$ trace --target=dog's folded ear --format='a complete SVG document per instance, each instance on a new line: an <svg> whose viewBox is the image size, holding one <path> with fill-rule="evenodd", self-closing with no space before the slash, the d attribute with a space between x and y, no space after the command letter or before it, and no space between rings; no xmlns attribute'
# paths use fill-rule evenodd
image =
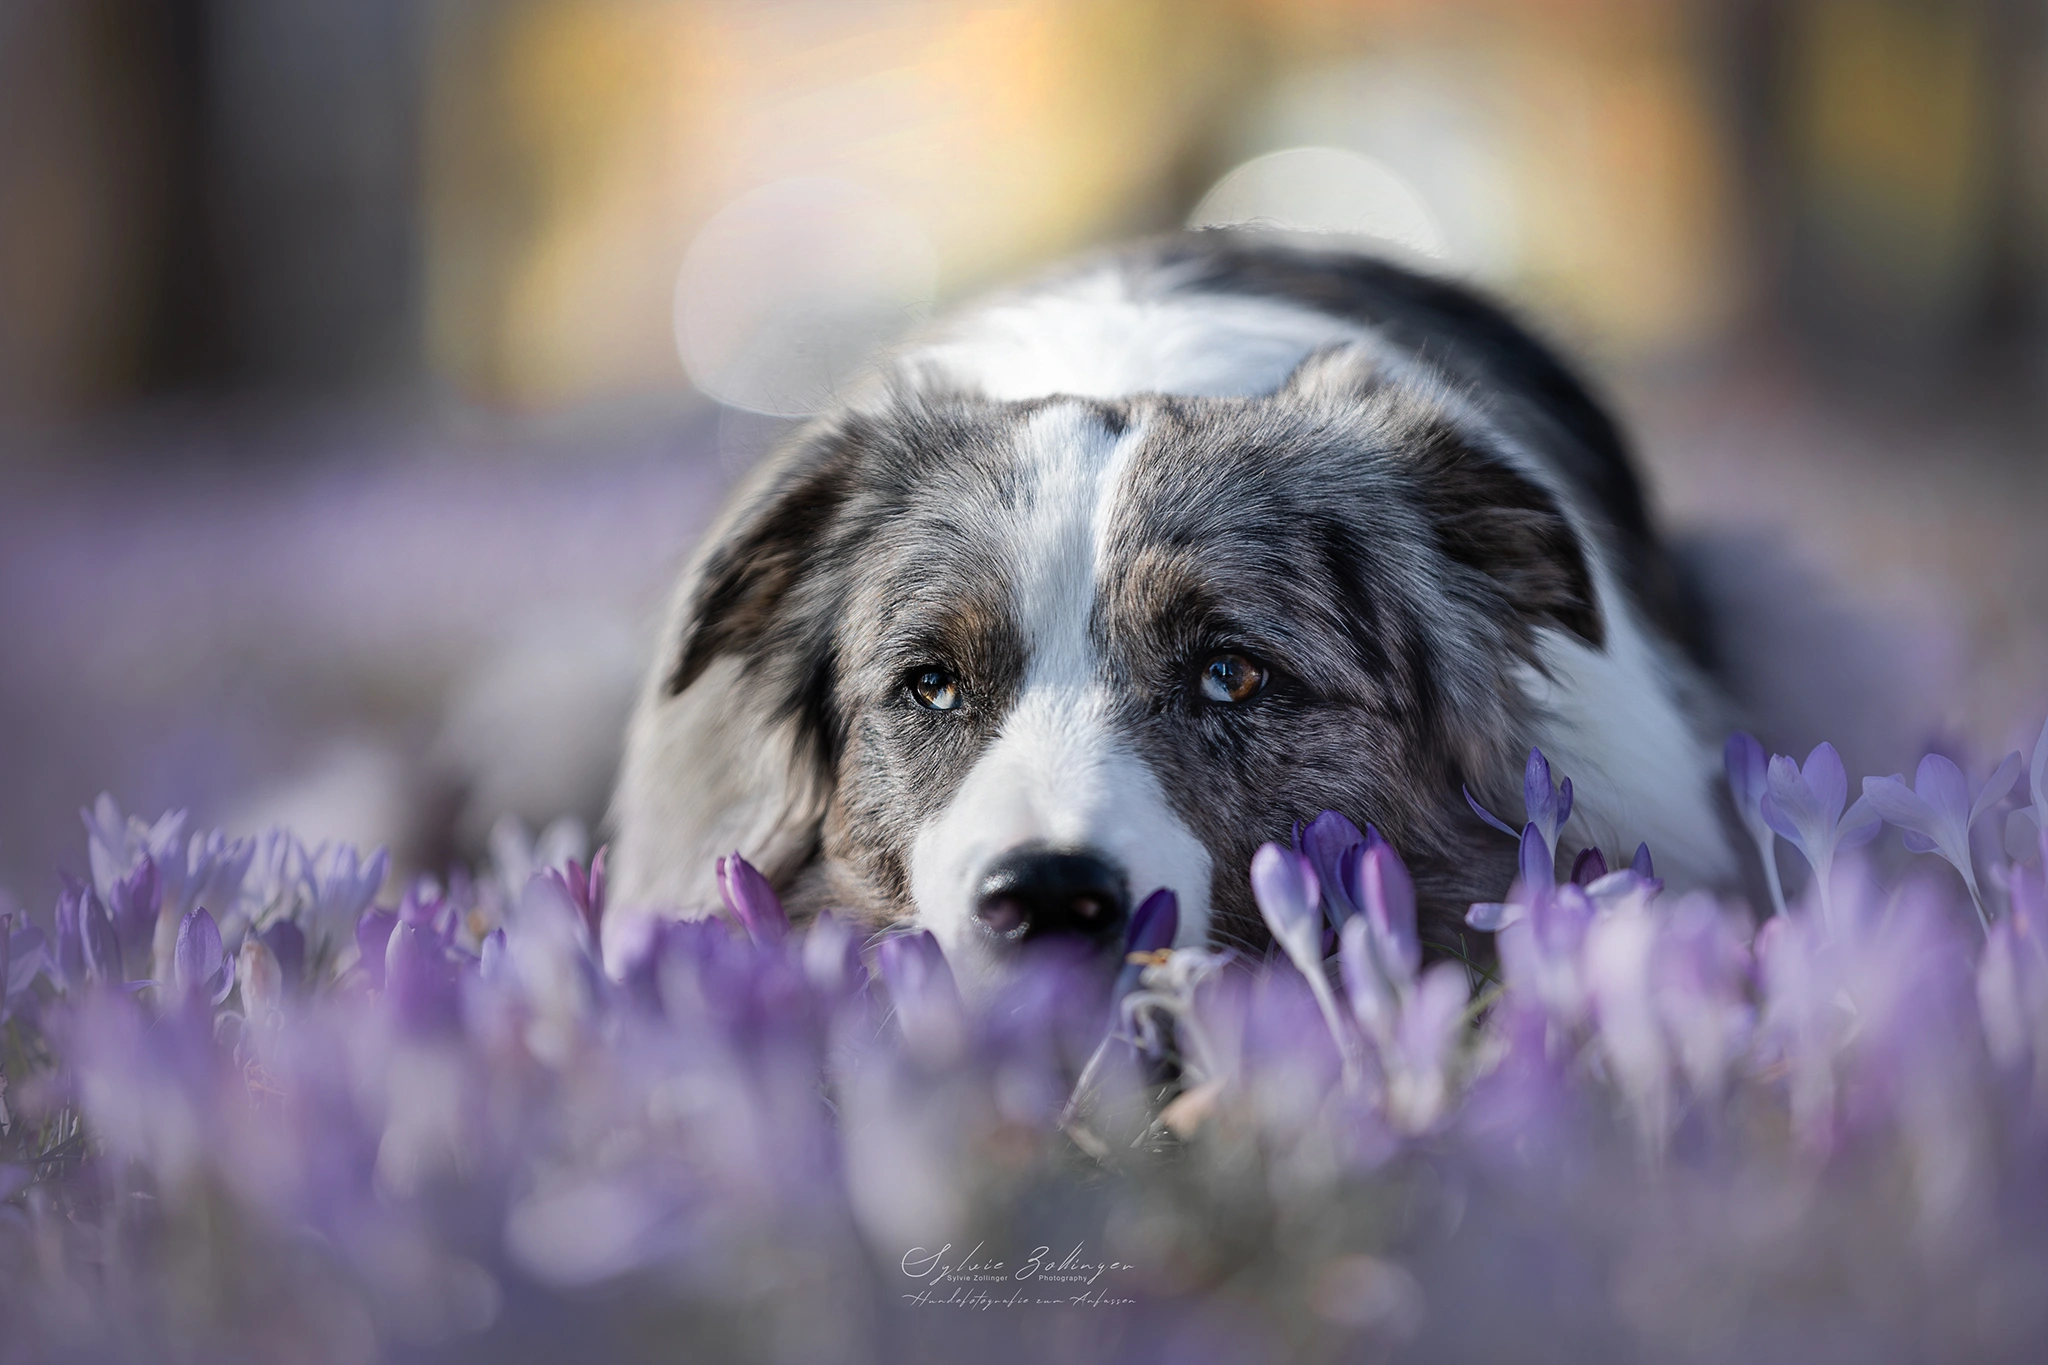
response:
<svg viewBox="0 0 2048 1365"><path fill-rule="evenodd" d="M791 644L800 637L787 619L791 596L829 540L828 532L850 489L851 453L835 431L817 432L768 465L751 497L743 499L736 514L714 530L684 588L663 691L671 697L681 694L721 655L735 655L758 665L773 646Z"/></svg>
<svg viewBox="0 0 2048 1365"><path fill-rule="evenodd" d="M1469 437L1448 420L1432 421L1396 445L1395 456L1408 472L1417 498L1429 517L1440 549L1449 559L1482 575L1494 586L1519 625L1517 644L1527 650L1529 629L1541 624L1560 627L1596 650L1605 647L1605 629L1584 544L1556 497L1502 454Z"/></svg>
<svg viewBox="0 0 2048 1365"><path fill-rule="evenodd" d="M1561 627L1596 649L1604 647L1605 632L1584 543L1556 497L1477 431L1466 431L1440 382L1408 360L1388 357L1365 342L1347 342L1317 350L1298 365L1284 387L1289 396L1377 414L1390 436L1382 446L1386 458L1403 473L1445 556L1482 576L1512 613L1506 622L1515 632L1517 645L1527 653L1533 626Z"/></svg>
<svg viewBox="0 0 2048 1365"><path fill-rule="evenodd" d="M836 530L855 476L858 453L841 430L811 430L764 463L731 511L707 536L673 601L662 648L631 720L612 811L614 902L628 912L606 922L607 960L632 936L631 921L651 913L703 913L717 904L716 859L737 849L780 884L813 857L830 792L833 576L815 572L840 538Z"/></svg>

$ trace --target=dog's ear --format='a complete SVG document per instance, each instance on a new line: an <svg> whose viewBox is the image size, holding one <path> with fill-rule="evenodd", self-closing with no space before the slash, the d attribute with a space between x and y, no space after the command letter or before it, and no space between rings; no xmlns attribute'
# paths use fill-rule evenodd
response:
<svg viewBox="0 0 2048 1365"><path fill-rule="evenodd" d="M1451 560L1483 575L1509 609L1518 647L1529 650L1531 628L1542 623L1563 628L1596 649L1604 647L1604 630L1585 547L1557 499L1478 434L1465 432L1446 405L1446 393L1403 360L1392 358L1363 342L1344 342L1320 349L1301 362L1283 388L1295 398L1372 412L1393 436L1385 443L1386 456L1404 473L1435 534L1439 547Z"/></svg>
<svg viewBox="0 0 2048 1365"><path fill-rule="evenodd" d="M1530 629L1542 623L1561 627L1595 649L1604 648L1605 631L1587 555L1579 533L1552 494L1500 453L1469 437L1448 419L1434 418L1396 442L1393 452L1434 530L1439 548L1449 559L1484 576L1513 613L1518 645L1527 651Z"/></svg>
<svg viewBox="0 0 2048 1365"><path fill-rule="evenodd" d="M610 865L616 903L634 910L700 913L717 905L716 858L738 850L780 885L812 859L831 789L829 720L834 610L830 575L817 572L835 542L835 529L855 481L857 446L839 429L818 429L769 459L704 541L678 586L657 657L630 724L611 816L614 838Z"/></svg>
<svg viewBox="0 0 2048 1365"><path fill-rule="evenodd" d="M830 530L850 490L855 452L851 441L837 428L808 433L792 450L772 459L729 516L710 533L681 589L668 641L669 668L662 685L666 696L679 696L721 655L735 655L761 664L768 649L798 636L797 623L784 619L794 591L827 543Z"/></svg>

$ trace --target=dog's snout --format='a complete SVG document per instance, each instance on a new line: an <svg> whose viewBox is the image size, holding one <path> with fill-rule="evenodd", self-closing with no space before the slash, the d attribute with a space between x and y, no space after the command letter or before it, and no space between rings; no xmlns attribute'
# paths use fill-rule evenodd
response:
<svg viewBox="0 0 2048 1365"><path fill-rule="evenodd" d="M981 924L994 936L1009 943L1064 935L1107 946L1121 940L1129 914L1126 879L1120 868L1093 852L1026 847L1006 853L989 868L977 886L975 913Z"/></svg>

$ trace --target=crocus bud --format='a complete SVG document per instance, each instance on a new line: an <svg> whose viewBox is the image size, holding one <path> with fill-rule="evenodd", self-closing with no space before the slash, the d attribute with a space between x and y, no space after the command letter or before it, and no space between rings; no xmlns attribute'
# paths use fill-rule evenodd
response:
<svg viewBox="0 0 2048 1365"><path fill-rule="evenodd" d="M250 1021L259 1024L269 1020L281 1005L284 988L284 975L277 956L260 937L250 936L244 940L237 959L237 977L241 990L244 1013Z"/></svg>
<svg viewBox="0 0 2048 1365"><path fill-rule="evenodd" d="M718 861L717 874L722 896L727 906L757 944L778 943L787 935L789 927L787 913L767 879L738 853L734 852Z"/></svg>

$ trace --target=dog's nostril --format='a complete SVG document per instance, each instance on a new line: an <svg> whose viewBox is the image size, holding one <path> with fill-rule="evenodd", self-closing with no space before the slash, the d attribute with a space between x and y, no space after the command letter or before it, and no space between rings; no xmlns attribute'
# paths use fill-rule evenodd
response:
<svg viewBox="0 0 2048 1365"><path fill-rule="evenodd" d="M985 928L996 937L1013 942L1064 934L1104 943L1120 938L1128 918L1128 898L1122 871L1095 853L1027 847L1014 850L997 861L984 876L978 888L975 911Z"/></svg>

